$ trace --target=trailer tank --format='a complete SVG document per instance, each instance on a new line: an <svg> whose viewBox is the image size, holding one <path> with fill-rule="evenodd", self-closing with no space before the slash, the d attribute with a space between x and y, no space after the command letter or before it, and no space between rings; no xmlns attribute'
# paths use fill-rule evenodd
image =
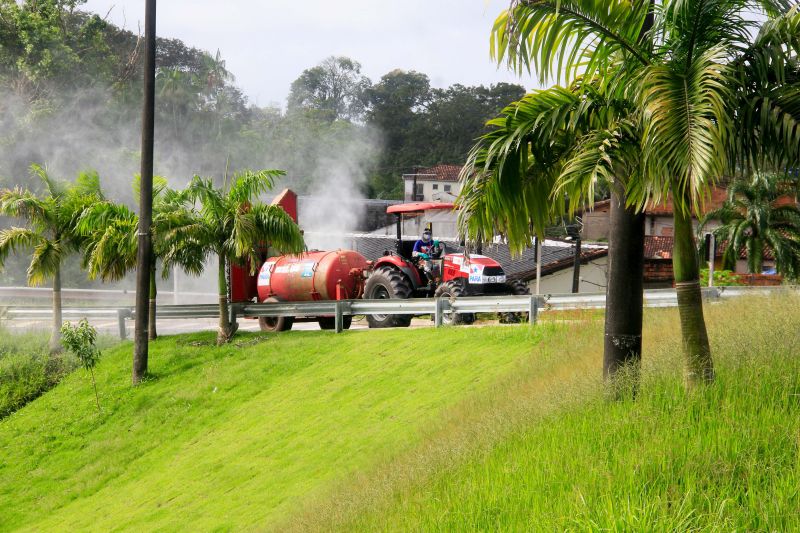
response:
<svg viewBox="0 0 800 533"><path fill-rule="evenodd" d="M362 296L364 280L363 273L368 267L368 261L360 253L350 250L337 250L335 251L314 251L296 255L281 256L268 259L261 267L257 282L258 299L263 302L268 298L275 298L280 301L294 301L355 299Z"/></svg>

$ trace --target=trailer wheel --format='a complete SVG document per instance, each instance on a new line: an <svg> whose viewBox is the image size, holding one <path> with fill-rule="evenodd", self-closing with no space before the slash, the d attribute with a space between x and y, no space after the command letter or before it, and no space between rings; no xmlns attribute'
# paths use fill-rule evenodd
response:
<svg viewBox="0 0 800 533"><path fill-rule="evenodd" d="M266 332L279 332L291 330L294 321L294 317L263 316L258 318L261 331ZM271 297L266 299L263 303L276 303L280 301L276 297Z"/></svg>
<svg viewBox="0 0 800 533"><path fill-rule="evenodd" d="M384 299L409 299L412 293L412 286L406 277L396 269L389 267L379 267L369 277L366 282L364 292L364 298L377 300ZM370 328L406 327L410 325L412 315L389 315L378 314L374 315L366 315L367 321Z"/></svg>
<svg viewBox="0 0 800 533"><path fill-rule="evenodd" d="M453 279L442 284L437 288L434 296L438 298L449 298L466 296L467 292L462 279ZM449 325L468 325L474 323L476 318L475 313L461 313L445 312L442 316L442 323Z"/></svg>
<svg viewBox="0 0 800 533"><path fill-rule="evenodd" d="M524 322L528 321L528 312L508 312L500 314L500 323L509 324ZM506 284L511 295L529 295L530 291L527 285L520 280L513 280Z"/></svg>
<svg viewBox="0 0 800 533"><path fill-rule="evenodd" d="M318 317L318 321L320 329L325 330L331 330L335 329L335 317ZM346 330L350 328L352 320L352 316L348 315L342 316L343 320L342 327Z"/></svg>

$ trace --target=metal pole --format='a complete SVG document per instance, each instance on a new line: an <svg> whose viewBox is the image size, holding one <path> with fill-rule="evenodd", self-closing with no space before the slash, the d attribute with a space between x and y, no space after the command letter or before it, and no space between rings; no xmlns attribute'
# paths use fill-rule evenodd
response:
<svg viewBox="0 0 800 533"><path fill-rule="evenodd" d="M715 265L714 263L715 259L715 237L713 233L709 233L707 241L708 245L708 268L709 272L708 277L708 287L714 287L713 280Z"/></svg>
<svg viewBox="0 0 800 533"><path fill-rule="evenodd" d="M573 271L572 293L578 293L580 286L580 267L581 245L581 240L580 233L578 233L575 238L575 249Z"/></svg>
<svg viewBox="0 0 800 533"><path fill-rule="evenodd" d="M156 0L146 0L145 19L145 40L142 125L141 144L140 203L137 260L136 295L136 305L132 381L134 385L140 382L146 374L148 365L148 323L149 267L151 260L152 187L153 175L154 123L155 72L156 32Z"/></svg>
<svg viewBox="0 0 800 533"><path fill-rule="evenodd" d="M540 286L541 278L541 260L542 250L540 238L536 237L536 251L535 249L536 257L536 296L541 294Z"/></svg>
<svg viewBox="0 0 800 533"><path fill-rule="evenodd" d="M173 304L177 306L179 302L178 299L178 273L179 271L176 265L173 269Z"/></svg>
<svg viewBox="0 0 800 533"><path fill-rule="evenodd" d="M342 302L336 299L335 304L335 320L334 324L336 333L341 333L343 330L343 317Z"/></svg>
<svg viewBox="0 0 800 533"><path fill-rule="evenodd" d="M125 340L127 332L126 331L126 325L125 321L127 314L128 316L128 311L123 309L118 309L117 312L119 335L121 340Z"/></svg>

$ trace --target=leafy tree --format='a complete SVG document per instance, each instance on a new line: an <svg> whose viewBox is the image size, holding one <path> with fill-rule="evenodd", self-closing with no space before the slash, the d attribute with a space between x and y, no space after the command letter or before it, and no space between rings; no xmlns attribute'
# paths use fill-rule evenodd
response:
<svg viewBox="0 0 800 533"><path fill-rule="evenodd" d="M710 211L703 218L697 232L701 234L710 222L718 220L720 225L711 230L718 242L725 243L723 255L723 269L734 270L741 250L747 250L748 273L760 274L763 270L764 252L770 250L774 256L777 271L789 279L796 280L800 274L800 210L795 201L782 202L792 197L786 194L792 189L776 175L761 174L748 181L738 180L729 187L729 199L718 209Z"/></svg>
<svg viewBox="0 0 800 533"><path fill-rule="evenodd" d="M78 230L86 239L83 256L83 265L87 268L89 279L99 278L104 281L114 281L122 279L137 266L138 232L138 215L124 205L105 200L87 208L78 220ZM175 240L175 229L193 222L189 197L185 192L179 192L168 187L166 179L155 175L153 185L152 246L153 254L150 264L148 339L156 339L157 261L162 261L162 279L167 279L174 267L179 267L189 274L198 275L202 272L205 252L190 241ZM137 178L134 189L137 197L139 183Z"/></svg>
<svg viewBox="0 0 800 533"><path fill-rule="evenodd" d="M93 370L97 363L101 354L95 343L97 333L95 328L91 326L84 317L75 327L69 322L64 323L61 328L61 332L65 348L76 356L85 370L89 371L91 376L98 412L101 411L95 377Z"/></svg>
<svg viewBox="0 0 800 533"><path fill-rule="evenodd" d="M219 308L220 314L217 342L222 344L228 341L234 333L230 324L227 297L228 290L226 270L227 263L248 263L254 269L259 262L258 245L266 244L285 253L298 253L304 250L303 236L297 225L281 207L264 204L258 201L259 196L273 187L275 178L285 173L275 170L262 170L257 172L245 171L235 174L229 182L226 178L221 187L215 187L211 179L194 176L187 189L187 193L201 205L192 223L173 229L173 239L200 247L210 256L216 256L218 265Z"/></svg>
<svg viewBox="0 0 800 533"><path fill-rule="evenodd" d="M624 88L623 99L631 108L633 121L622 127L622 134L637 130L642 159L638 177L626 182L624 193L640 210L648 201L658 201L670 192L675 202L675 248L673 256L689 385L713 379L713 365L703 317L698 261L690 215L708 186L733 164L757 164L767 159L796 161L800 137L796 101L796 74L798 11L778 2L762 2L757 6L767 18L754 42L750 42L752 4L742 0L668 1L656 12L651 39L640 39L649 8L647 3L632 4L615 0L579 0L560 2L516 0L496 21L491 47L499 60L505 58L516 70L533 69L544 83L551 77L573 80L581 73L585 80L598 81L600 90L613 85ZM609 168L630 145L611 130L584 140L579 163L566 169ZM527 178L524 165L530 156L525 145L516 152L524 164L514 171L519 179ZM748 102L746 109L761 108L761 113L745 113L734 103ZM767 107L772 97L786 104ZM493 201L502 207L503 197L495 197ZM552 191L542 186L541 195ZM753 139L768 141L754 144Z"/></svg>
<svg viewBox="0 0 800 533"><path fill-rule="evenodd" d="M330 56L319 65L303 71L299 78L292 83L288 101L288 108L290 112L308 109L319 111L327 120L360 120L363 116L365 105L365 95L371 84L370 80L361 74L361 66L358 62L346 57Z"/></svg>
<svg viewBox="0 0 800 533"><path fill-rule="evenodd" d="M67 254L78 251L84 239L77 231L77 221L85 209L102 199L98 174L81 172L74 183L61 183L50 177L45 168L38 165L31 165L31 176L41 181L43 192L38 194L19 187L0 190L0 213L23 220L27 223L26 227L12 227L0 231L0 266L4 263L10 253L16 253L24 249L33 250L27 273L28 284L36 286L52 279L53 287L53 327L49 348L54 352L60 350L60 329L62 324L61 267Z"/></svg>

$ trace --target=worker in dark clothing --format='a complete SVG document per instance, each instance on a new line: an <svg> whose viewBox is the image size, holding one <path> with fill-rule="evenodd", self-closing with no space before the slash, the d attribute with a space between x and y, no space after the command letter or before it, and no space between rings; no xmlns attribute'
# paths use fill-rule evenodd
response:
<svg viewBox="0 0 800 533"><path fill-rule="evenodd" d="M432 234L429 229L425 229L421 238L415 242L412 252L412 258L417 258L420 266L431 284L433 281L431 259L440 257L442 253L442 247L438 241L432 240Z"/></svg>
<svg viewBox="0 0 800 533"><path fill-rule="evenodd" d="M412 257L417 257L425 261L430 260L433 244L431 231L427 229L423 231L422 238L415 242L412 253Z"/></svg>

